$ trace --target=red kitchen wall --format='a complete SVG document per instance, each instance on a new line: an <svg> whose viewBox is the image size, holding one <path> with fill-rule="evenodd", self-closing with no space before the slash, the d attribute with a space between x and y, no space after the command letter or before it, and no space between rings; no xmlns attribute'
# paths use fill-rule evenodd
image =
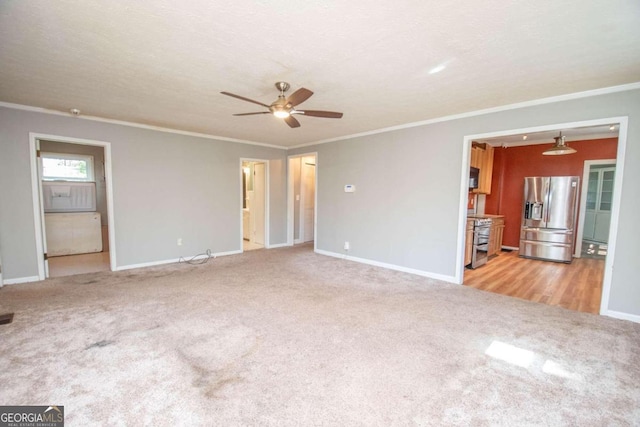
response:
<svg viewBox="0 0 640 427"><path fill-rule="evenodd" d="M582 179L584 164L584 160L615 159L617 154L617 138L567 142L569 146L578 150L575 154L556 156L545 156L541 154L550 145L535 145L505 148L495 148L491 194L487 196L485 204L485 213L505 215L505 227L503 241L504 246L518 247L521 219L521 208L524 177L533 176L578 176Z"/></svg>

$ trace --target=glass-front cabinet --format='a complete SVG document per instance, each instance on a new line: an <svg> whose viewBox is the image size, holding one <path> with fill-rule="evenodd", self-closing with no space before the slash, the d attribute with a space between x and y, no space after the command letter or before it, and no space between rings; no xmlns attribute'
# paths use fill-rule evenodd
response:
<svg viewBox="0 0 640 427"><path fill-rule="evenodd" d="M615 174L615 165L600 165L596 166L592 166L590 170L588 183L585 218L583 234L583 239L596 242L607 243L609 230L613 197L613 190Z"/></svg>

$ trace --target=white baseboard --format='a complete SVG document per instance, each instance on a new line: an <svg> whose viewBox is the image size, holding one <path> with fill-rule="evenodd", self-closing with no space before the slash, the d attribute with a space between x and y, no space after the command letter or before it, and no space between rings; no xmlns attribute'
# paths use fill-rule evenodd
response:
<svg viewBox="0 0 640 427"><path fill-rule="evenodd" d="M25 283L40 281L40 280L39 276L30 276L26 277L11 279L4 279L2 285L11 285Z"/></svg>
<svg viewBox="0 0 640 427"><path fill-rule="evenodd" d="M504 245L500 247L502 248L500 249L506 249L514 251L518 251L519 249L519 247L505 246Z"/></svg>
<svg viewBox="0 0 640 427"><path fill-rule="evenodd" d="M316 248L315 252L319 254L338 258L356 262L380 267L403 272L417 275L447 282L457 284L455 276L444 275L415 269L382 262L351 256L344 254L327 251Z"/></svg>
<svg viewBox="0 0 640 427"><path fill-rule="evenodd" d="M271 249L283 247L289 246L291 246L286 243L282 243L278 244L275 244L266 246L267 249Z"/></svg>
<svg viewBox="0 0 640 427"><path fill-rule="evenodd" d="M215 257L228 256L233 255L240 254L244 251L240 250L233 250L235 251L230 251L214 253L212 255L215 259Z"/></svg>
<svg viewBox="0 0 640 427"><path fill-rule="evenodd" d="M115 271L119 271L140 268L169 264L176 263L180 262L180 258L175 258L177 259L172 259L135 264L120 266L116 267ZM240 250L233 251L221 252L211 254L213 258L231 255L240 254L243 252ZM190 256L182 257L184 259L188 259L192 258L197 255ZM199 255L203 254L198 254Z"/></svg>
<svg viewBox="0 0 640 427"><path fill-rule="evenodd" d="M149 267L167 264L175 263L179 262L179 258L177 259L172 259L142 263L137 264L133 264L121 266L117 266L115 270L118 271L133 269Z"/></svg>
<svg viewBox="0 0 640 427"><path fill-rule="evenodd" d="M632 321L630 322L640 323L640 315L636 315L617 311L608 310L601 314L602 315L618 319Z"/></svg>
<svg viewBox="0 0 640 427"><path fill-rule="evenodd" d="M303 243L303 240L301 239L295 239L294 242L294 244L299 244Z"/></svg>

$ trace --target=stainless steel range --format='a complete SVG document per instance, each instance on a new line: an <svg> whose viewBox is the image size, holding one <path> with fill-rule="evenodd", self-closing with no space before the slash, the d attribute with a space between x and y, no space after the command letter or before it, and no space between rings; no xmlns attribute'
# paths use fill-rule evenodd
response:
<svg viewBox="0 0 640 427"><path fill-rule="evenodd" d="M473 247L472 254L471 268L474 269L487 263L488 257L489 241L492 222L491 218L476 218L474 222Z"/></svg>

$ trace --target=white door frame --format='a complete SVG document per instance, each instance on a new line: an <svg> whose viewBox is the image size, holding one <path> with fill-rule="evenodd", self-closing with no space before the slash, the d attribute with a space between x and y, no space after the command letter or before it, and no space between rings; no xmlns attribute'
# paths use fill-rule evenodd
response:
<svg viewBox="0 0 640 427"><path fill-rule="evenodd" d="M244 252L243 245L244 238L243 237L243 187L242 189L243 181L243 162L250 162L265 163L265 203L264 228L265 248L270 248L269 218L270 204L270 169L269 160L264 159L246 158L240 158L239 163L239 196L240 204L239 202L240 224L239 230L240 242L240 252Z"/></svg>
<svg viewBox="0 0 640 427"><path fill-rule="evenodd" d="M38 274L39 280L44 280L47 274L45 261L43 256L46 243L46 231L44 225L44 208L41 203L40 198L41 185L39 175L37 156L37 149L38 141L42 140L83 145L98 146L103 148L104 152L104 162L106 185L108 238L110 261L110 270L115 271L117 266L116 259L115 224L113 201L113 193L111 147L111 143L102 141L29 132L30 148L30 159L34 224L36 243L36 255L38 266Z"/></svg>
<svg viewBox="0 0 640 427"><path fill-rule="evenodd" d="M294 246L294 217L295 213L294 206L295 201L294 186L294 180L293 171L289 164L292 159L314 156L316 162L314 183L315 187L314 198L314 251L317 251L317 236L318 232L317 228L318 190L319 159L317 152L308 152L310 153L305 153L287 156L287 187L288 191L287 204L287 246Z"/></svg>
<svg viewBox="0 0 640 427"><path fill-rule="evenodd" d="M584 163L582 181L582 189L580 199L578 226L576 237L576 242L574 254L574 257L580 258L581 254L581 249L583 241L584 224L585 222L587 196L589 175L591 166L596 165L601 165L612 164L617 165L616 159L599 159L597 160L585 160ZM617 169L616 171L614 180L618 178Z"/></svg>
<svg viewBox="0 0 640 427"><path fill-rule="evenodd" d="M43 161L42 157L36 155L36 168L38 187L38 204L40 207L40 224L42 228L42 243L43 245L41 253L48 254L48 247L46 237L46 233L43 192L42 176L43 170ZM49 278L49 269L48 258L45 256L43 260L44 268L44 278ZM36 153L41 152L40 139L36 139L35 143Z"/></svg>
<svg viewBox="0 0 640 427"><path fill-rule="evenodd" d="M627 141L628 116L615 117L555 124L525 128L505 130L487 133L463 136L462 166L460 181L460 191L456 269L455 282L462 285L464 276L464 248L468 195L468 177L470 162L470 148L472 140L546 131L557 131L569 128L608 125L618 125L619 129L616 162L616 178L614 182L613 199L609 235L608 252L605 262L601 303L600 310L600 315L609 313L609 303L611 288L611 283L617 239L622 186L624 177L624 172L623 168Z"/></svg>

